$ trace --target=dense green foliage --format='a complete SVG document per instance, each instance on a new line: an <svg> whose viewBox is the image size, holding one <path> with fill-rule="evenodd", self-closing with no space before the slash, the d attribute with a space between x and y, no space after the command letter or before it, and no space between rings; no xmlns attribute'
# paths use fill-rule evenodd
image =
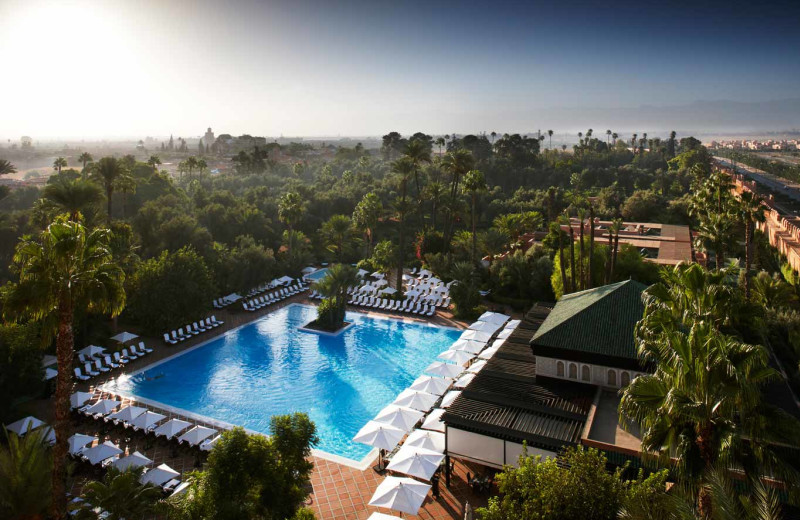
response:
<svg viewBox="0 0 800 520"><path fill-rule="evenodd" d="M44 518L50 508L51 494L52 453L45 441L44 430L31 431L23 437L5 432L5 444L0 447L0 517L9 520L20 520L34 518Z"/></svg>
<svg viewBox="0 0 800 520"><path fill-rule="evenodd" d="M0 401L0 422L10 422L17 419L12 414L16 402L24 398L35 397L42 394L45 384L42 380L44 373L41 364L42 350L36 347L41 344L38 323L31 322L23 325L11 324L3 324L0 328L0 393L3 397Z"/></svg>
<svg viewBox="0 0 800 520"><path fill-rule="evenodd" d="M158 501L162 495L161 489L150 484L141 484L139 480L143 473L144 467L132 467L122 471L110 466L101 480L87 482L74 516L77 520L95 520L99 517L97 511L104 511L107 515L102 518L109 520L121 520L146 517L155 513Z"/></svg>

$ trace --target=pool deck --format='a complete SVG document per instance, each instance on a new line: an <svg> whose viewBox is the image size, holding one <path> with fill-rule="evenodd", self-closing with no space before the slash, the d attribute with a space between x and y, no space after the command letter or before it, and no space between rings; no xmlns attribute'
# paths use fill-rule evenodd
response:
<svg viewBox="0 0 800 520"><path fill-rule="evenodd" d="M366 520L372 512L392 513L366 505L383 477L370 468L363 470L312 455L315 467L311 477L312 489L308 504L323 520ZM285 306L297 303L315 305L304 292L274 305L254 312L245 312L235 303L237 311L215 310L216 317L226 323L209 334L202 334L178 345L168 345L159 339L148 337L141 337L154 352L93 380L76 384L74 390L91 391L109 397L99 390L100 386L124 373L131 373L207 341L230 330L244 325ZM175 442L112 427L104 422L85 418L72 414L74 431L82 433L100 435L99 443L109 439L129 453L137 450L154 461L154 466L164 463L182 473L201 468L207 454L199 454L195 449L177 446ZM467 501L474 507L486 505L487 495L473 493L467 484L466 472L479 476L485 470L480 466L456 461L454 474L449 488L445 486L443 478L440 487L440 497L436 500L429 494L418 516L404 516L411 519L462 519ZM436 316L430 318L351 307L353 311L375 316L387 316L405 320L459 328L465 328L467 324L454 319L449 312L439 311ZM104 471L91 469L81 463L73 489L74 494L80 492L87 478L100 478ZM53 416L51 399L39 402L36 412L40 418L51 421ZM137 405L159 411L170 417L186 418L178 414L139 402ZM190 422L216 428L213 424L189 418ZM122 398L123 404L131 404L131 399Z"/></svg>

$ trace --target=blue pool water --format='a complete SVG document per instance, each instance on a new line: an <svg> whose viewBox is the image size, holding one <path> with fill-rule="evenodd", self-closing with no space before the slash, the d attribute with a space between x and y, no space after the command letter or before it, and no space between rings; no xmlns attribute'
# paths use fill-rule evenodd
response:
<svg viewBox="0 0 800 520"><path fill-rule="evenodd" d="M432 360L460 336L459 330L391 319L372 318L360 313L347 313L347 320L356 324L338 336L326 336L297 330L316 317L316 307L296 304L285 307L241 328L230 331L202 346L144 370L128 378L120 378L111 384L110 390L120 394L143 398L186 411L268 434L271 415L305 411L316 424L320 440L318 449L354 460L361 460L371 448L351 441L358 430L418 377Z"/></svg>
<svg viewBox="0 0 800 520"><path fill-rule="evenodd" d="M323 268L303 277L309 280L315 282L319 281L326 276L328 272L328 268Z"/></svg>

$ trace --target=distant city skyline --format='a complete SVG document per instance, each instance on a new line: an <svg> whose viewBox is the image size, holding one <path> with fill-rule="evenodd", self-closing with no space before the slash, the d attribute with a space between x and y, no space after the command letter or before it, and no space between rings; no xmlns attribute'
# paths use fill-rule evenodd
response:
<svg viewBox="0 0 800 520"><path fill-rule="evenodd" d="M345 2L337 5L320 1L274 1L236 0L229 2L175 0L131 2L1 0L0 5L0 63L5 64L0 139L28 136L69 139L168 135L199 136L210 125L218 133L301 136L372 136L396 130L406 134L419 130L435 134L489 131L530 132L551 128L563 133L599 126L630 131L743 131L786 130L800 127L800 69L795 50L800 47L800 4L781 1L759 4L713 1L697 6L681 0L634 6L588 1L509 3Z"/></svg>

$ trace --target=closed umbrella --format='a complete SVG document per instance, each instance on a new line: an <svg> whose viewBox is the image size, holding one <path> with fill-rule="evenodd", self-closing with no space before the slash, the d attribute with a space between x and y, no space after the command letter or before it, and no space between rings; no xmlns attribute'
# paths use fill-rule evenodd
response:
<svg viewBox="0 0 800 520"><path fill-rule="evenodd" d="M460 337L460 339L470 340L474 340L479 342L486 343L491 339L491 334L482 331L472 330L466 330Z"/></svg>
<svg viewBox="0 0 800 520"><path fill-rule="evenodd" d="M124 331L110 338L110 339L119 343L125 343L139 337L137 335L126 331Z"/></svg>
<svg viewBox="0 0 800 520"><path fill-rule="evenodd" d="M476 374L472 373L468 373L457 379L453 386L457 389L463 389L475 378Z"/></svg>
<svg viewBox="0 0 800 520"><path fill-rule="evenodd" d="M125 422L130 423L137 417L147 411L144 407L130 406L126 406L120 410L106 417L106 421L112 420L118 422Z"/></svg>
<svg viewBox="0 0 800 520"><path fill-rule="evenodd" d="M120 401L108 399L102 399L97 402L83 411L87 415L97 416L98 415L103 416L107 415L113 411L120 403Z"/></svg>
<svg viewBox="0 0 800 520"><path fill-rule="evenodd" d="M444 396L440 405L441 408L448 408L461 393L461 391L455 390L451 390Z"/></svg>
<svg viewBox="0 0 800 520"><path fill-rule="evenodd" d="M424 422L423 421L422 429L443 432L445 432L445 427L444 422L440 419L446 410L440 408L434 410L429 414Z"/></svg>
<svg viewBox="0 0 800 520"><path fill-rule="evenodd" d="M142 467L151 464L153 461L136 450L134 453L119 459L113 462L112 466L121 471L124 471L132 467Z"/></svg>
<svg viewBox="0 0 800 520"><path fill-rule="evenodd" d="M81 392L80 391L73 393L70 397L70 405L73 409L82 407L84 405L93 397L93 393L87 392Z"/></svg>
<svg viewBox="0 0 800 520"><path fill-rule="evenodd" d="M217 433L217 430L198 425L181 435L177 440L182 443L185 442L193 446L196 446L206 439Z"/></svg>
<svg viewBox="0 0 800 520"><path fill-rule="evenodd" d="M156 486L161 486L181 474L165 464L160 464L162 465L148 471L139 479L142 484L152 484Z"/></svg>
<svg viewBox="0 0 800 520"><path fill-rule="evenodd" d="M452 379L428 376L423 375L416 379L408 389L421 391L436 395L441 395L445 393L453 383Z"/></svg>
<svg viewBox="0 0 800 520"><path fill-rule="evenodd" d="M472 354L477 354L483 350L486 346L486 342L479 341L466 339L459 339L450 346L450 350L458 350L466 352Z"/></svg>
<svg viewBox="0 0 800 520"><path fill-rule="evenodd" d="M166 418L166 416L156 412L148 411L138 416L130 425L136 430L142 430L149 431L159 422Z"/></svg>
<svg viewBox="0 0 800 520"><path fill-rule="evenodd" d="M370 500L369 505L393 510L413 515L417 514L429 491L431 486L410 478L389 476L378 487Z"/></svg>
<svg viewBox="0 0 800 520"><path fill-rule="evenodd" d="M445 361L449 361L458 365L462 366L474 358L474 354L471 354L464 351L458 350L454 350L448 349L438 355L437 358Z"/></svg>
<svg viewBox="0 0 800 520"><path fill-rule="evenodd" d="M379 412L373 420L380 423L391 425L406 432L411 431L424 415L422 412L408 408L394 405L389 405Z"/></svg>
<svg viewBox="0 0 800 520"><path fill-rule="evenodd" d="M443 453L425 449L420 447L404 445L393 457L387 468L391 471L402 473L429 481L438 469L441 462L444 458Z"/></svg>
<svg viewBox="0 0 800 520"><path fill-rule="evenodd" d="M425 412L430 410L438 399L438 396L425 392L408 389L406 389L398 395L398 396L392 404L398 406L402 406Z"/></svg>
<svg viewBox="0 0 800 520"><path fill-rule="evenodd" d="M445 449L445 434L439 432L417 429L412 432L404 442L403 446L411 446L425 449L440 453L444 453Z"/></svg>
<svg viewBox="0 0 800 520"><path fill-rule="evenodd" d="M82 452L82 456L89 462L94 465L119 454L124 452L119 447L110 441L108 441L91 448L87 449Z"/></svg>
<svg viewBox="0 0 800 520"><path fill-rule="evenodd" d="M87 445L93 442L97 439L96 437L84 434L75 434L68 439L68 444L69 454L76 455L85 449Z"/></svg>
<svg viewBox="0 0 800 520"><path fill-rule="evenodd" d="M172 419L155 429L155 436L163 436L169 439L171 439L179 434L184 430L191 426L191 423L180 419Z"/></svg>
<svg viewBox="0 0 800 520"><path fill-rule="evenodd" d="M432 363L425 369L425 373L435 376L452 378L458 376L463 370L463 368L452 364L437 361Z"/></svg>
<svg viewBox="0 0 800 520"><path fill-rule="evenodd" d="M46 423L32 416L29 416L10 424L6 426L6 429L20 436L24 436L28 431L33 430L42 426Z"/></svg>
<svg viewBox="0 0 800 520"><path fill-rule="evenodd" d="M103 354L107 351L103 348L95 345L90 345L78 351L79 356L81 354L88 357L94 357Z"/></svg>

